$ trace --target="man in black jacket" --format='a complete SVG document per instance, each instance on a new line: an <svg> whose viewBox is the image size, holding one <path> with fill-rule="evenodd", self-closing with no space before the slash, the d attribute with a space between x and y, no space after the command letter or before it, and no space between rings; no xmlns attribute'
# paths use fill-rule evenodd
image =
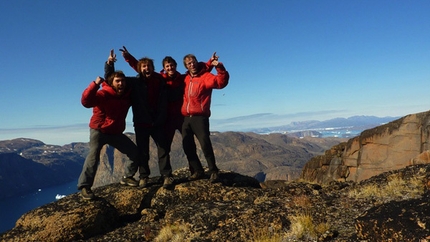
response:
<svg viewBox="0 0 430 242"><path fill-rule="evenodd" d="M149 161L150 156L149 154L150 136L153 139L157 147L159 167L160 173L164 179L163 187L167 188L173 184L172 170L170 162L170 150L163 127L166 120L167 110L167 100L165 79L158 73L154 72L154 64L152 59L146 57L139 60L137 65L138 73L138 77L126 77L127 83L131 88L131 93L133 120L137 146L139 150L139 156L138 163L140 180L138 185L145 188L148 184L148 178L150 174ZM114 71L114 63L116 60L116 56L112 50L109 58L105 66L105 76L109 76Z"/></svg>

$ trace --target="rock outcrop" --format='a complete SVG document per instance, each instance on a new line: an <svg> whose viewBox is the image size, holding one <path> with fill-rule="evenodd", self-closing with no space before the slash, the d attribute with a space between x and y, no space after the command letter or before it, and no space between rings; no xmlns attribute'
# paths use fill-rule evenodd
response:
<svg viewBox="0 0 430 242"><path fill-rule="evenodd" d="M430 164L407 167L398 171L387 172L357 184L350 182L332 182L326 186L302 182L270 181L259 184L255 179L235 173L223 171L221 175L221 183L212 184L205 179L190 182L186 180L187 171L182 169L175 172L176 181L174 188L167 190L162 188L155 177L151 181L151 187L142 189L112 184L94 189L97 199L93 201L85 201L77 194L73 194L57 201L30 211L19 218L14 228L0 235L0 241L202 241L424 241L430 233L430 228L427 224L430 218L428 185L430 180ZM406 190L396 186L401 194L378 196L371 195L359 196L350 195L378 186L381 192L395 179L405 184Z"/></svg>
<svg viewBox="0 0 430 242"><path fill-rule="evenodd" d="M429 144L430 122L430 112L424 112L422 113L412 114L386 124L370 129L363 131L360 135L345 142L339 144L326 151L324 155L313 157L303 168L300 178L304 180L320 183L327 183L331 181L351 181L358 182L384 172L397 169L414 164L422 164L430 162Z"/></svg>

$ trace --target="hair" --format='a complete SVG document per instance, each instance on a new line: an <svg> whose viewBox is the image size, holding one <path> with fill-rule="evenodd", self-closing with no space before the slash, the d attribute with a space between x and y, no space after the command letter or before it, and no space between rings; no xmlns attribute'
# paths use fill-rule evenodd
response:
<svg viewBox="0 0 430 242"><path fill-rule="evenodd" d="M186 59L190 59L188 58L194 59L197 63L197 59L196 56L192 54L187 54L189 55L184 56L183 61L184 66L187 70L186 62L185 64Z"/></svg>
<svg viewBox="0 0 430 242"><path fill-rule="evenodd" d="M112 86L113 80L116 77L120 77L125 78L125 74L121 71L116 71L110 75L109 76L106 80L107 84L110 86Z"/></svg>
<svg viewBox="0 0 430 242"><path fill-rule="evenodd" d="M145 57L140 59L139 60L137 64L137 68L139 72L141 72L140 67L142 63L146 63L152 66L152 69L155 70L154 63L153 59L147 58L149 57Z"/></svg>
<svg viewBox="0 0 430 242"><path fill-rule="evenodd" d="M162 61L162 65L164 69L164 64L167 63L171 63L175 65L176 66L177 66L177 62L170 56L166 56Z"/></svg>

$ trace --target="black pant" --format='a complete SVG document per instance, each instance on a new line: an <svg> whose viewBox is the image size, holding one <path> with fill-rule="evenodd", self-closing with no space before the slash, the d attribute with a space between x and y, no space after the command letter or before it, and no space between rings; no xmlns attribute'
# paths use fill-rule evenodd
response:
<svg viewBox="0 0 430 242"><path fill-rule="evenodd" d="M83 168L78 181L78 189L82 189L84 187L92 187L98 166L100 162L100 154L102 147L106 144L113 146L121 152L127 155L129 159L125 163L125 177L131 177L137 172L138 151L136 146L126 135L122 134L105 134L98 130L94 129L90 129L90 134L89 151L84 163Z"/></svg>
<svg viewBox="0 0 430 242"><path fill-rule="evenodd" d="M150 173L149 162L150 154L149 156L150 136L153 139L157 147L158 159L160 174L164 176L171 176L172 172L172 168L170 162L170 158L169 151L170 153L170 148L167 142L166 136L164 132L163 127L151 127L151 128L135 126L136 143L139 151L138 167L139 167L140 178L144 178L149 177Z"/></svg>
<svg viewBox="0 0 430 242"><path fill-rule="evenodd" d="M204 155L207 162L210 173L218 172L218 169L216 165L214 152L210 138L209 123L209 117L199 116L186 116L184 120L182 128L182 136L183 150L186 155L190 166L192 166L195 172L200 172L204 170L200 161L197 154L196 148L196 144L194 138L195 135L199 142Z"/></svg>

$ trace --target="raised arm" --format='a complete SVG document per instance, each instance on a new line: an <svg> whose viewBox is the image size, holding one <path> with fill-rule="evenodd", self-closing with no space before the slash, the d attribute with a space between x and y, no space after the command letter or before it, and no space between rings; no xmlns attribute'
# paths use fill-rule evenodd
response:
<svg viewBox="0 0 430 242"><path fill-rule="evenodd" d="M97 105L97 92L99 88L101 83L104 82L104 79L98 76L94 81L89 84L89 85L84 91L81 98L81 102L84 107L89 108L93 107Z"/></svg>
<svg viewBox="0 0 430 242"><path fill-rule="evenodd" d="M222 63L218 61L219 56L216 56L216 52L215 51L212 57L211 66L216 68L217 74L213 80L213 81L211 84L212 88L221 89L228 85L229 78L229 74Z"/></svg>
<svg viewBox="0 0 430 242"><path fill-rule="evenodd" d="M124 45L122 49L118 49L122 52L122 55L127 63L137 72L138 72L137 66L138 60L133 56L129 53L125 46Z"/></svg>
<svg viewBox="0 0 430 242"><path fill-rule="evenodd" d="M211 66L217 66L218 64L219 55L218 57L216 54L216 53L215 51L208 62Z"/></svg>
<svg viewBox="0 0 430 242"><path fill-rule="evenodd" d="M115 71L114 64L115 60L116 62L116 53L115 55L113 48L111 51L110 49L110 54L107 61L105 62L104 71L104 78L106 79Z"/></svg>
<svg viewBox="0 0 430 242"><path fill-rule="evenodd" d="M206 68L207 72L211 72L214 66L212 63L216 61L217 64L219 56L216 55L216 52L214 52L212 56L210 58L205 64L205 70Z"/></svg>

